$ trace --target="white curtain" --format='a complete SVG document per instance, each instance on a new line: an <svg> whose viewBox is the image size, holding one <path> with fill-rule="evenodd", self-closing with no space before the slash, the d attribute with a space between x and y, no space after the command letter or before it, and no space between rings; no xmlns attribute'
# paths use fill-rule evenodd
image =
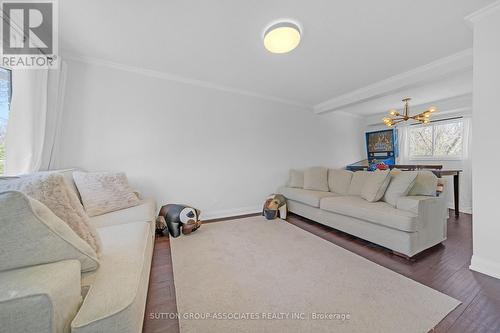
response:
<svg viewBox="0 0 500 333"><path fill-rule="evenodd" d="M397 129L398 145L398 151L399 149L398 155L396 160L396 164L403 165L408 164L412 164L410 163L409 150L409 139L408 134L409 130L407 125L399 125Z"/></svg>
<svg viewBox="0 0 500 333"><path fill-rule="evenodd" d="M472 213L472 165L471 155L472 137L472 130L471 117L467 116L463 118L463 128L464 132L463 143L463 157L461 165L463 172L461 176L460 187L460 204L461 210L468 213Z"/></svg>
<svg viewBox="0 0 500 333"><path fill-rule="evenodd" d="M32 172L38 170L41 164L43 146L45 134L46 117L47 109L47 93L48 73L47 69L28 69L24 70L12 70L12 98L5 143L6 150L5 167L5 174L10 176Z"/></svg>
<svg viewBox="0 0 500 333"><path fill-rule="evenodd" d="M61 62L58 70L49 70L48 81L48 109L46 123L46 133L45 137L40 170L49 170L54 167L57 156L59 138L61 131L61 126L65 92L67 68L66 62Z"/></svg>
<svg viewBox="0 0 500 333"><path fill-rule="evenodd" d="M34 69L12 70L12 99L7 128L5 147L6 147L5 170L5 175L18 175L48 169L54 157L54 148L61 118L66 68L66 64L61 62L59 69Z"/></svg>
<svg viewBox="0 0 500 333"><path fill-rule="evenodd" d="M472 134L471 116L464 116L463 119L463 131L464 129L463 141L464 145L463 146L463 156L464 162L469 163L470 163L471 156Z"/></svg>

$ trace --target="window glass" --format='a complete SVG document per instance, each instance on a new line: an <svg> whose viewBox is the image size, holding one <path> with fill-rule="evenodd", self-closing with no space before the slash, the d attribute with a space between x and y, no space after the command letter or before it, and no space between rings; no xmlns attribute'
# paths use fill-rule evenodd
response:
<svg viewBox="0 0 500 333"><path fill-rule="evenodd" d="M460 156L462 153L462 144L463 122L452 122L454 123L440 124L434 126L434 156Z"/></svg>
<svg viewBox="0 0 500 333"><path fill-rule="evenodd" d="M463 143L463 121L452 121L450 122L437 122L429 125L413 126L409 129L409 146L410 158L415 159L424 158L443 159L450 158L454 159L462 157Z"/></svg>
<svg viewBox="0 0 500 333"><path fill-rule="evenodd" d="M432 126L425 126L423 127L418 127L410 128L410 155L415 157L420 156L432 156L433 149L432 146L433 145Z"/></svg>

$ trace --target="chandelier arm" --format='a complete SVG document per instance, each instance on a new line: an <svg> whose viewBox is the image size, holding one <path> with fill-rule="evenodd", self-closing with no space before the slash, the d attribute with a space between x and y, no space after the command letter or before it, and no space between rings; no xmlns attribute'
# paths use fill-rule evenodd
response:
<svg viewBox="0 0 500 333"><path fill-rule="evenodd" d="M423 113L420 113L411 117L412 118L414 119L419 118L425 118L425 112L421 112Z"/></svg>
<svg viewBox="0 0 500 333"><path fill-rule="evenodd" d="M432 107L422 112L415 115L410 115L409 104L411 98L407 97L402 100L404 103L403 114L401 114L394 109L390 110L388 118L384 118L384 122L387 126L392 127L392 126L402 122L407 121L411 119L423 124L427 124L431 121L429 119L432 113L438 110L436 107Z"/></svg>

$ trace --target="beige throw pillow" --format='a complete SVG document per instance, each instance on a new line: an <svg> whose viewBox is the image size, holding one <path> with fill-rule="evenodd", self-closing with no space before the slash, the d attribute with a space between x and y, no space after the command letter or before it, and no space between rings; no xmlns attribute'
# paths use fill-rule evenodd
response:
<svg viewBox="0 0 500 333"><path fill-rule="evenodd" d="M2 212L0 216L0 224L2 232L0 232L0 243L2 247L0 254L0 271L72 259L80 260L82 272L98 269L99 263L96 252L65 223L48 208L37 200L33 199L18 191L0 192L0 208Z"/></svg>
<svg viewBox="0 0 500 333"><path fill-rule="evenodd" d="M436 196L437 187L438 183L438 177L430 171L424 170L418 172L414 186L410 189L409 195L414 196L422 195L427 196Z"/></svg>
<svg viewBox="0 0 500 333"><path fill-rule="evenodd" d="M397 172L391 172L391 180L382 200L395 207L396 207L397 201L400 197L407 196L410 190L415 183L417 175L417 171L401 171Z"/></svg>
<svg viewBox="0 0 500 333"><path fill-rule="evenodd" d="M348 195L349 188L353 174L353 172L348 170L340 169L329 169L328 174L328 183L330 192L337 193L343 195Z"/></svg>
<svg viewBox="0 0 500 333"><path fill-rule="evenodd" d="M52 172L39 172L22 176L17 178L3 179L0 180L0 191L13 190L19 191L39 201L46 206L58 217L66 223L71 229L94 249L98 255L101 253L101 240L94 226L91 225L88 215L85 212L82 205L74 191L68 185L63 175Z"/></svg>
<svg viewBox="0 0 500 333"><path fill-rule="evenodd" d="M96 172L86 173L88 172L74 171L73 176L74 180L82 199L85 210L89 216L94 216L101 215L106 213L123 209L138 205L141 202L137 195L131 187L125 174L121 172L117 173L109 172Z"/></svg>
<svg viewBox="0 0 500 333"><path fill-rule="evenodd" d="M304 172L304 189L311 190L322 191L329 192L328 183L328 170L323 167L309 167Z"/></svg>
<svg viewBox="0 0 500 333"><path fill-rule="evenodd" d="M370 202L375 202L380 200L383 196L389 184L391 177L389 171L382 171L378 172L371 172L365 177L367 177L362 189L361 193L361 197Z"/></svg>
<svg viewBox="0 0 500 333"><path fill-rule="evenodd" d="M360 196L364 185L367 179L367 178L371 173L372 172L364 171L356 171L358 172L354 172L352 178L351 182L349 186L348 195L359 196Z"/></svg>
<svg viewBox="0 0 500 333"><path fill-rule="evenodd" d="M289 174L289 180L287 184L288 187L297 188L303 188L304 186L304 172L300 170L292 169L290 169Z"/></svg>

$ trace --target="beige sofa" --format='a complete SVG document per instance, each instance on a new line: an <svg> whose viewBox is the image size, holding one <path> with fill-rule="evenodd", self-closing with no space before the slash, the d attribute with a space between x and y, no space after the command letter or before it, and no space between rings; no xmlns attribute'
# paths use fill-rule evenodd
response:
<svg viewBox="0 0 500 333"><path fill-rule="evenodd" d="M412 188L395 200L395 205L390 204L382 199L375 202L370 202L362 198L360 194L366 177L356 177L345 170L336 172L344 178L333 180L334 170L328 170L328 184L321 186L328 191L321 191L302 188L300 181L296 184L289 184L278 189L278 193L282 194L286 197L289 211L296 214L382 246L404 255L410 257L445 240L447 235L447 224L448 212L444 193L438 195L411 195ZM416 188L419 184L410 184ZM420 178L420 171L416 176Z"/></svg>
<svg viewBox="0 0 500 333"><path fill-rule="evenodd" d="M156 205L153 200L145 199L140 205L91 218L91 222L95 225L102 241L102 254L99 260L99 269L81 273L81 260L67 260L4 271L0 273L0 332L34 332L38 333L51 332L104 332L108 333L141 332L143 323L154 240ZM16 214L37 214L21 205L16 207L17 197L15 192L5 192L0 195L0 206L3 216L16 216ZM66 173L67 178L72 182L71 174Z"/></svg>

